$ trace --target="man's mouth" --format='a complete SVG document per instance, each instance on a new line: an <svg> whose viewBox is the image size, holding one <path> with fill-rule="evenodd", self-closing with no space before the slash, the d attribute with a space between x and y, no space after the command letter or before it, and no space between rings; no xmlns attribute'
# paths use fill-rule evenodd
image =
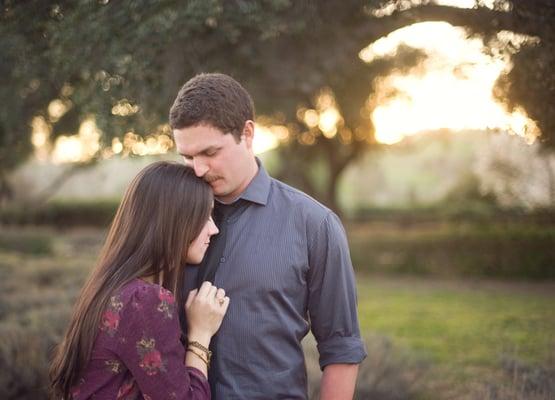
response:
<svg viewBox="0 0 555 400"><path fill-rule="evenodd" d="M218 177L207 177L206 176L205 181L210 184L222 178Z"/></svg>

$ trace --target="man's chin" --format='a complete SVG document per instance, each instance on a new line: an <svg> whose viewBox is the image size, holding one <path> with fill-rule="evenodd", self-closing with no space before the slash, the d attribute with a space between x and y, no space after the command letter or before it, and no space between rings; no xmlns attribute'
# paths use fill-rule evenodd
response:
<svg viewBox="0 0 555 400"><path fill-rule="evenodd" d="M223 185L223 183L224 183L222 179L217 179L209 183L213 191L216 196L225 196L227 193L227 191Z"/></svg>

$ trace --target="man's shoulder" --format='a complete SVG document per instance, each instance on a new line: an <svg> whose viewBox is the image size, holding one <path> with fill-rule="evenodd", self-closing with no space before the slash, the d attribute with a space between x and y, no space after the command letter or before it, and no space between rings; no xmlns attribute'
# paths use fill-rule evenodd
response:
<svg viewBox="0 0 555 400"><path fill-rule="evenodd" d="M306 193L283 182L275 178L271 178L272 192L272 201L276 202L280 206L284 208L286 207L290 210L300 211L304 216L321 220L323 219L332 212L330 209Z"/></svg>

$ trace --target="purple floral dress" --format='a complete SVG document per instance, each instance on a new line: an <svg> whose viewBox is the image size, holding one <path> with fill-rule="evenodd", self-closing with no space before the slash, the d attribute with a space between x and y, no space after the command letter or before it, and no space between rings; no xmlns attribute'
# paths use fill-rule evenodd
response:
<svg viewBox="0 0 555 400"><path fill-rule="evenodd" d="M200 371L184 364L185 351L179 340L180 330L174 296L170 292L158 285L146 283L137 279L126 285L110 299L109 305L102 316L98 336L95 342L90 360L79 383L72 388L72 396L74 400L92 399L143 399L147 400L166 399L210 399L210 389L207 380Z"/></svg>

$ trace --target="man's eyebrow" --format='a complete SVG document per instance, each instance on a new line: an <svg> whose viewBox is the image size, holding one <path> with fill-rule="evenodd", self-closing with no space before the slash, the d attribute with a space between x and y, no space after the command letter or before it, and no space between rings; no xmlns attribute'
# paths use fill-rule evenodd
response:
<svg viewBox="0 0 555 400"><path fill-rule="evenodd" d="M180 155L184 157L192 157L198 154L206 153L210 151L218 150L222 147L221 146L215 145L211 145L207 147L203 149L202 149L194 154L186 154L182 152L179 152Z"/></svg>

